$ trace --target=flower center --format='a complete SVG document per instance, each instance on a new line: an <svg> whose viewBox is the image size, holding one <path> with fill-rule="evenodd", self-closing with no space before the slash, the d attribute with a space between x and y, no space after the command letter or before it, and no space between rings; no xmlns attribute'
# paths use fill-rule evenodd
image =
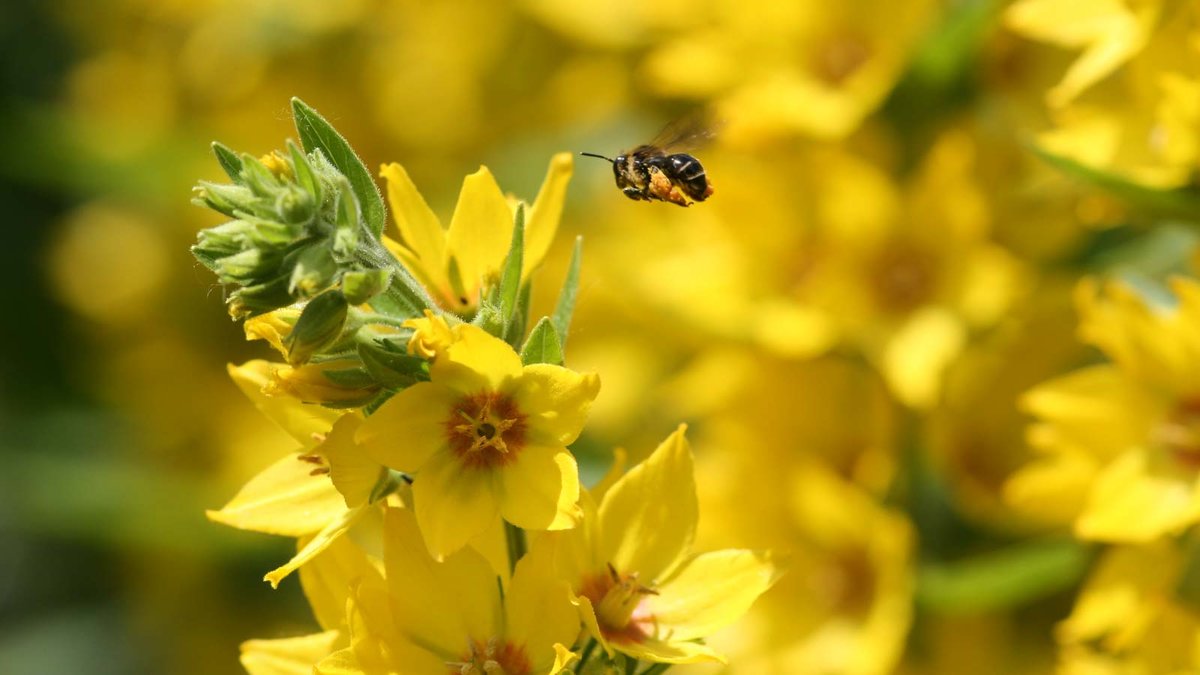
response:
<svg viewBox="0 0 1200 675"><path fill-rule="evenodd" d="M912 310L924 303L933 293L936 281L935 262L930 255L905 244L896 244L888 247L875 258L870 273L876 299L882 309L889 312L902 313Z"/></svg>
<svg viewBox="0 0 1200 675"><path fill-rule="evenodd" d="M812 53L810 64L812 73L819 79L834 89L839 87L871 59L873 55L871 45L862 37L849 32L831 34L818 43Z"/></svg>
<svg viewBox="0 0 1200 675"><path fill-rule="evenodd" d="M585 578L579 594L588 598L592 603L599 626L606 639L613 642L642 642L648 635L648 628L652 627L655 618L641 606L646 595L658 595L656 590L638 583L638 573L622 575L609 563L607 572Z"/></svg>
<svg viewBox="0 0 1200 675"><path fill-rule="evenodd" d="M516 456L525 444L526 418L519 410L512 398L495 392L485 392L462 398L453 406L451 415L445 426L450 448L466 467L487 468L505 465L515 461Z"/></svg>
<svg viewBox="0 0 1200 675"><path fill-rule="evenodd" d="M461 661L446 663L449 675L527 675L533 670L523 648L493 637L485 642L470 640Z"/></svg>
<svg viewBox="0 0 1200 675"><path fill-rule="evenodd" d="M1181 401L1162 421L1153 431L1154 441L1167 452L1177 466L1190 471L1200 471L1200 399L1193 398Z"/></svg>

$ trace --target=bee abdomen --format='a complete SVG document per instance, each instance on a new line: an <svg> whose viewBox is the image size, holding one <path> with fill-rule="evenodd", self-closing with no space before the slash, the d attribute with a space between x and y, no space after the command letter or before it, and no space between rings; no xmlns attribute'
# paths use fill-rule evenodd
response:
<svg viewBox="0 0 1200 675"><path fill-rule="evenodd" d="M682 153L670 155L664 158L665 162L669 167L668 176L692 199L696 201L703 201L711 193L705 170L699 161L690 155Z"/></svg>

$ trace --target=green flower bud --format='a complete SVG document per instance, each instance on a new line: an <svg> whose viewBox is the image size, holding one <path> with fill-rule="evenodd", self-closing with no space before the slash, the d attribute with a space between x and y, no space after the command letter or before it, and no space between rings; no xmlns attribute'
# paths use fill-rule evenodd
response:
<svg viewBox="0 0 1200 675"><path fill-rule="evenodd" d="M312 299L305 307L291 332L285 341L289 363L294 366L301 365L308 362L312 356L337 342L341 335L347 319L349 304L341 291L329 290Z"/></svg>
<svg viewBox="0 0 1200 675"><path fill-rule="evenodd" d="M391 279L391 270L365 270L364 271L348 272L342 278L342 291L351 305L359 305L365 303L386 289Z"/></svg>
<svg viewBox="0 0 1200 675"><path fill-rule="evenodd" d="M328 249L321 243L316 243L302 249L294 259L294 266L291 271L291 281L289 289L293 296L302 298L313 296L327 288L332 284L339 268Z"/></svg>

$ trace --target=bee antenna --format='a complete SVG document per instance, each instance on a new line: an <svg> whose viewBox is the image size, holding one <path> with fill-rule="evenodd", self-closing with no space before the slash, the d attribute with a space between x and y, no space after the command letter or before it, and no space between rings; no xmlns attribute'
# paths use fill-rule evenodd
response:
<svg viewBox="0 0 1200 675"><path fill-rule="evenodd" d="M580 155L585 156L593 157L603 159L610 162L614 162L615 160L599 154L586 152L581 152Z"/></svg>

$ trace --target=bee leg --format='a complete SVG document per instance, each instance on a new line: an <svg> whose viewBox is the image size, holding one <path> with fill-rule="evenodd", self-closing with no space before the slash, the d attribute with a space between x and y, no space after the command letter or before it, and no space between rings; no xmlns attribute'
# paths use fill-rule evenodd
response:
<svg viewBox="0 0 1200 675"><path fill-rule="evenodd" d="M622 189L623 194L629 198L636 201L643 200L649 200L649 198L640 190L634 187L626 187Z"/></svg>
<svg viewBox="0 0 1200 675"><path fill-rule="evenodd" d="M656 167L651 167L650 172L650 179L648 191L651 196L662 201L668 201L686 207L689 203L683 194L661 170Z"/></svg>

